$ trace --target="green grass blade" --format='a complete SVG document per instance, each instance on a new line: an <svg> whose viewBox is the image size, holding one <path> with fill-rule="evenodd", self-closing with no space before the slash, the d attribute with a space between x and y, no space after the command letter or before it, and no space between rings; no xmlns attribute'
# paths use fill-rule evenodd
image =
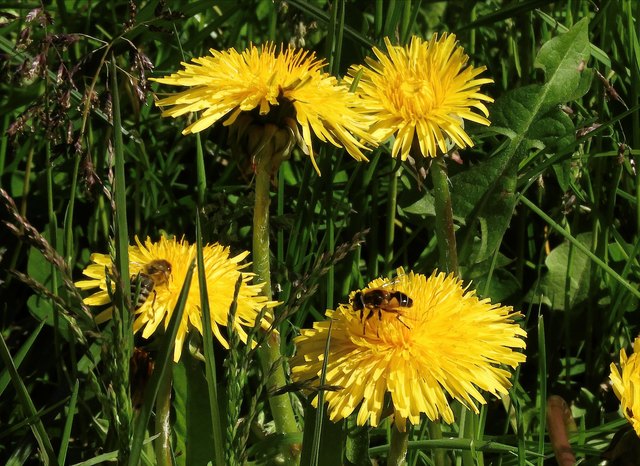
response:
<svg viewBox="0 0 640 466"><path fill-rule="evenodd" d="M33 345L36 339L46 322L42 321L23 344L18 351L13 359L16 369L19 367ZM11 379L7 365L0 374L0 396L1 396Z"/></svg>
<svg viewBox="0 0 640 466"><path fill-rule="evenodd" d="M320 450L320 441L322 433L322 427L325 407L324 400L324 391L321 387L318 391L318 406L316 416L314 432L312 444L311 463L312 466L316 466L319 464ZM322 369L320 377L319 386L322 387L326 382L326 374L329 355L329 351L331 339L331 330L333 321L331 321L328 332L324 353Z"/></svg>
<svg viewBox="0 0 640 466"><path fill-rule="evenodd" d="M76 380L73 389L70 400L66 419L62 435L60 449L58 453L58 462L61 466L65 464L67 451L68 449L72 426L78 397L79 387L79 380Z"/></svg>
<svg viewBox="0 0 640 466"><path fill-rule="evenodd" d="M560 234L578 249L585 254L607 274L617 281L621 285L635 296L640 298L640 291L610 267L561 226L523 195L518 196L519 201L526 205L531 210L539 216L551 227Z"/></svg>
<svg viewBox="0 0 640 466"><path fill-rule="evenodd" d="M213 444L215 459L215 464L224 464L224 444L219 407L217 390L216 367L210 310L204 264L201 222L199 213L196 213L196 225L197 257L198 277L200 292L202 314L203 336L205 363L205 368L209 399L210 412L213 434Z"/></svg>
<svg viewBox="0 0 640 466"><path fill-rule="evenodd" d="M140 412L134 422L133 438L131 448L128 465L132 466L137 466L139 461L149 419L151 415L151 411L158 393L160 382L164 375L165 371L170 370L173 359L173 350L177 333L184 311L188 296L195 264L192 262L189 267L175 308L172 313L172 317L163 337L155 364L154 370L147 387L144 398L145 400Z"/></svg>
<svg viewBox="0 0 640 466"><path fill-rule="evenodd" d="M197 179L197 191L198 205L201 209L204 206L206 193L207 183L205 170L204 157L202 143L200 133L196 133L196 157Z"/></svg>
<svg viewBox="0 0 640 466"><path fill-rule="evenodd" d="M546 410L547 388L547 371L544 320L543 316L540 314L537 327L538 331L538 344L539 352L538 375L538 403L539 431L538 446L537 451L540 456L538 459L538 465L543 466L544 462L545 435L546 429Z"/></svg>
<svg viewBox="0 0 640 466"><path fill-rule="evenodd" d="M15 365L5 341L0 332L0 357L8 371L20 402L25 412L28 416L37 417L37 411L27 389L18 373ZM57 460L51 442L41 419L37 418L30 425L32 431L38 443L44 464L58 465Z"/></svg>
<svg viewBox="0 0 640 466"><path fill-rule="evenodd" d="M113 192L115 231L115 257L114 264L118 274L115 278L117 282L115 291L113 316L114 328L112 336L112 342L114 350L114 359L111 374L115 395L115 400L118 416L113 418L120 454L120 461L125 462L129 452L133 412L129 395L130 382L129 377L130 362L133 350L133 339L132 318L130 296L130 283L128 250L129 244L127 218L127 205L124 154L124 144L121 131L122 124L121 117L119 89L117 75L116 57L112 56L110 63L111 90L113 109L113 123L114 181Z"/></svg>
<svg viewBox="0 0 640 466"><path fill-rule="evenodd" d="M74 464L73 466L87 466L102 465L106 463L116 463L118 456L118 451L112 451L97 456L89 460Z"/></svg>

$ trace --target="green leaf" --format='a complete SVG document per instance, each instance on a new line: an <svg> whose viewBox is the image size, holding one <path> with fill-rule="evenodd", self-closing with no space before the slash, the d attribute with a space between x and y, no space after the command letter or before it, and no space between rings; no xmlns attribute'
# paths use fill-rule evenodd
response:
<svg viewBox="0 0 640 466"><path fill-rule="evenodd" d="M29 251L29 257L27 265L27 273L29 277L51 292L53 292L52 285L52 274L55 270L51 263L46 259L38 249L31 247ZM54 319L53 308L51 300L45 296L34 294L27 299L27 306L32 315L40 322L44 322L50 326L54 326ZM51 244L62 244L63 230L58 228L56 231L57 241L51 241L50 229L47 225L41 235ZM69 331L69 324L66 319L62 318L58 322L58 326L60 334L65 340L69 341L71 337ZM57 283L61 283L60 279Z"/></svg>
<svg viewBox="0 0 640 466"><path fill-rule="evenodd" d="M214 460L214 449L212 427L210 413L208 388L201 364L188 354L184 354L179 363L173 366L173 385L175 398L173 404L175 412L175 419L174 430L176 437L176 443L175 448L177 465L202 466Z"/></svg>
<svg viewBox="0 0 640 466"><path fill-rule="evenodd" d="M590 290L591 261L586 254L567 241L565 241L550 252L545 261L548 271L541 277L539 286L534 285L531 290L539 290L535 295L531 293L526 297L527 301L536 303L541 302L556 310L568 310L588 298ZM582 233L575 238L586 247L591 249L593 238L591 233Z"/></svg>
<svg viewBox="0 0 640 466"><path fill-rule="evenodd" d="M590 54L587 23L585 18L572 27L567 33L555 38L543 45L534 64L545 72L546 83L539 85L529 85L504 94L491 109L491 116L494 126L490 129L497 134L505 135L510 139L500 153L467 171L452 177L452 201L455 216L467 219L467 232L461 247L461 257L477 262L487 259L500 244L505 231L509 225L515 204L515 188L519 168L541 153L549 155L575 143L575 130L572 120L558 108L560 104L579 98L589 90L593 73L585 66ZM471 252L478 224L480 228L482 249Z"/></svg>

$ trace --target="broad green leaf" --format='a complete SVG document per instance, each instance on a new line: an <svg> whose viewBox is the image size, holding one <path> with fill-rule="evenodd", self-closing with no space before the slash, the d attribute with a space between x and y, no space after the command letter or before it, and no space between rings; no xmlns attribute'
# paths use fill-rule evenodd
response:
<svg viewBox="0 0 640 466"><path fill-rule="evenodd" d="M33 247L30 247L29 256L27 267L28 276L48 290L52 293L52 274L54 270L52 264L44 257L40 251ZM35 294L27 299L27 306L32 314L38 321L43 322L50 326L54 326L54 317L51 299L41 295ZM58 323L60 334L65 340L69 341L69 323L63 318L59 318ZM50 229L48 226L44 228L42 235L50 244L54 244L51 240L49 233ZM56 229L57 244L62 244L63 233L63 229ZM58 284L62 284L61 279L58 279Z"/></svg>
<svg viewBox="0 0 640 466"><path fill-rule="evenodd" d="M530 294L525 298L529 301L536 303L541 302L556 310L569 310L589 297L590 289L591 262L587 255L571 244L565 241L550 252L545 261L548 271L542 276L538 286L534 285L531 290L538 290L538 294ZM592 242L592 233L584 233L575 238L590 249Z"/></svg>
<svg viewBox="0 0 640 466"><path fill-rule="evenodd" d="M179 363L174 365L173 372L173 385L175 398L173 404L175 412L175 420L174 429L176 441L175 449L177 465L194 466L205 465L214 459L214 449L209 403L209 395L203 365L188 354L184 354Z"/></svg>
<svg viewBox="0 0 640 466"><path fill-rule="evenodd" d="M481 261L489 257L499 245L508 226L515 206L515 189L518 170L525 160L532 160L537 153L551 154L573 143L575 139L573 122L560 110L559 105L579 98L588 91L593 74L586 66L590 51L588 36L587 19L579 22L566 33L544 44L534 64L545 72L545 84L526 86L507 93L496 101L491 111L492 129L496 134L505 135L510 139L504 149L495 156L451 178L454 214L467 219L467 239L462 243L461 256L470 256L476 226L481 226L482 248L474 253L473 261Z"/></svg>
<svg viewBox="0 0 640 466"><path fill-rule="evenodd" d="M490 297L492 302L496 303L500 302L504 302L521 292L521 288L517 280L507 267L511 261L501 254L492 266L493 258L475 264L467 269L463 269L462 274L466 280L472 281L472 287L481 297Z"/></svg>

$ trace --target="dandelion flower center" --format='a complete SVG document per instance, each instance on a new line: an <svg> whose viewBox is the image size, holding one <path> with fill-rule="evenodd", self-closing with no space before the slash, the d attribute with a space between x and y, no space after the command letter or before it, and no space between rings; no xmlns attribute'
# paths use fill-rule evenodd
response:
<svg viewBox="0 0 640 466"><path fill-rule="evenodd" d="M436 35L426 42L415 36L407 47L394 46L385 37L386 53L374 47L373 52L376 59L368 58L365 66L351 66L346 79L350 83L359 74L357 93L361 96L363 111L374 119L371 131L379 142L383 142L395 134L396 138L391 151L392 156L406 159L413 147L426 157L434 157L447 151L447 147L452 143L462 148L474 145L464 129L464 119L485 125L489 124L487 108L483 102L493 102L491 98L480 93L480 85L493 82L490 78L476 78L485 68L476 68L467 65L468 58L457 44L454 34L443 34L440 38Z"/></svg>

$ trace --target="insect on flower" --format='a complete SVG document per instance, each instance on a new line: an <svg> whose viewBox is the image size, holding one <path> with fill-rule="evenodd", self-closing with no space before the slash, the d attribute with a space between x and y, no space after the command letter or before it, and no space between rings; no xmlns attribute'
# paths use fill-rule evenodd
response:
<svg viewBox="0 0 640 466"><path fill-rule="evenodd" d="M155 288L167 284L170 277L172 268L170 263L166 260L162 259L157 259L150 262L144 266L142 271L131 277L131 287L132 299L135 303L134 310L140 309L147 301L152 292L154 295L152 306L154 306L157 294Z"/></svg>
<svg viewBox="0 0 640 466"><path fill-rule="evenodd" d="M366 334L366 323L376 312L379 320L382 320L382 313L385 312L395 314L397 320L407 328L411 328L406 323L401 320L402 308L408 308L413 306L413 299L406 294L400 291L386 288L392 285L398 281L388 283L380 287L367 289L356 292L351 299L351 303L354 310L360 313L360 317L363 325L363 334ZM365 316L365 310L369 311Z"/></svg>

